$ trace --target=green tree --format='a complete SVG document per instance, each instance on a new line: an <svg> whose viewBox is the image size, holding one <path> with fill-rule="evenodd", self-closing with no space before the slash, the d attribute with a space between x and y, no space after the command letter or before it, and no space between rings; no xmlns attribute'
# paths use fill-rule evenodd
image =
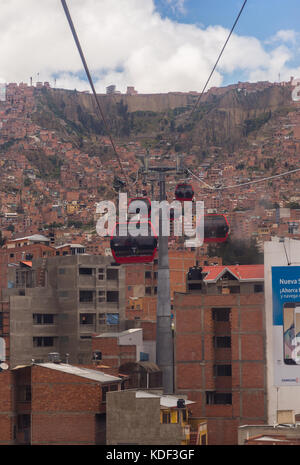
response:
<svg viewBox="0 0 300 465"><path fill-rule="evenodd" d="M224 265L232 265L237 264L241 265L256 264L263 264L263 254L259 251L255 240L248 241L240 239L234 239L228 238L226 242L220 244L215 246L209 246L208 251L209 256L217 256L221 257Z"/></svg>

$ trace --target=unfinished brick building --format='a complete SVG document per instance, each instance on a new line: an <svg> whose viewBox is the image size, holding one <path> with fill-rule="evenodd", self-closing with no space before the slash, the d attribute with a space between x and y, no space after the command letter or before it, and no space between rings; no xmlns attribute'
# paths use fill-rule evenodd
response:
<svg viewBox="0 0 300 465"><path fill-rule="evenodd" d="M237 266L225 266L205 267L197 272L187 280L187 293L175 293L174 301L175 323L175 369L176 393L183 393L196 402L193 406L193 415L207 418L210 444L238 444L238 426L244 424L264 424L267 416L265 334L264 303L264 272L263 265Z"/></svg>
<svg viewBox="0 0 300 465"><path fill-rule="evenodd" d="M35 445L84 445L105 444L106 416L106 393L113 390L120 390L122 379L118 377L109 375L96 369L80 368L66 364L49 362L44 364L35 364L24 366L20 366L10 370L0 372L0 444L21 445L28 444Z"/></svg>

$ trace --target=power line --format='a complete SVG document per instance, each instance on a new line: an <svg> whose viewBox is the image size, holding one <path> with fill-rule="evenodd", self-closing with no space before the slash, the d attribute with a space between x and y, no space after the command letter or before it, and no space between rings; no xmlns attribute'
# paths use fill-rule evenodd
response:
<svg viewBox="0 0 300 465"><path fill-rule="evenodd" d="M65 0L61 0L62 5L68 21L71 31L77 47L79 53L88 79L94 96L96 101L97 106L103 121L107 134L109 138L115 155L117 159L122 173L126 181L127 186L128 184L128 180L126 175L123 169L120 158L117 152L112 136L107 123L106 119L96 92L94 86L87 64L78 38L71 16L67 5Z"/></svg>
<svg viewBox="0 0 300 465"><path fill-rule="evenodd" d="M291 174L292 173L294 173L300 171L300 168L297 168L297 169L289 171L276 175L271 176L264 178L258 179L260 180L255 180L239 184L230 186L218 187L214 187L215 190L221 190L225 189L234 188L242 186L256 183L265 181L267 180L276 178Z"/></svg>
<svg viewBox="0 0 300 465"><path fill-rule="evenodd" d="M223 46L215 64L205 84L203 89L194 106L191 112L189 117L191 117L193 114L196 108L200 102L202 97L211 78L218 64L221 57L230 38L241 15L242 12L248 0L244 0L244 2L233 25L227 38Z"/></svg>
<svg viewBox="0 0 300 465"><path fill-rule="evenodd" d="M281 177L300 171L300 168L299 168L285 172L280 174L258 179L259 180L254 180L243 183L238 184L229 186L220 186L222 187L211 186L205 182L193 173L187 168L185 169L200 182L205 185L209 188L213 190L221 190L234 188L242 186L261 182L276 178Z"/></svg>
<svg viewBox="0 0 300 465"><path fill-rule="evenodd" d="M186 169L187 171L200 182L202 183L209 188L215 190L215 187L214 186L210 186L210 185L206 183L198 177L191 171L187 168Z"/></svg>
<svg viewBox="0 0 300 465"><path fill-rule="evenodd" d="M188 119L190 119L194 113L201 100L210 80L217 66L222 55L231 36L241 15L244 8L248 0L244 0L244 2L236 18L232 27L222 48L217 59L205 84L201 92L201 93L188 116ZM173 142L173 146L178 141L179 135L177 135L177 136ZM168 152L170 148L169 146L168 150Z"/></svg>

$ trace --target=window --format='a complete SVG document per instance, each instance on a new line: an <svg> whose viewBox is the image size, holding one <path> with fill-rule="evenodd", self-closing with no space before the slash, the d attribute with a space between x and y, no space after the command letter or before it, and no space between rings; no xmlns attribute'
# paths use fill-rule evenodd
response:
<svg viewBox="0 0 300 465"><path fill-rule="evenodd" d="M0 313L0 330L3 330L3 313Z"/></svg>
<svg viewBox="0 0 300 465"><path fill-rule="evenodd" d="M163 410L162 417L162 423L166 424L170 423L170 412L164 411Z"/></svg>
<svg viewBox="0 0 300 465"><path fill-rule="evenodd" d="M43 325L50 324L54 324L54 314L39 314L35 313L34 315L33 313L33 324L45 324Z"/></svg>
<svg viewBox="0 0 300 465"><path fill-rule="evenodd" d="M154 289L154 295L158 294L157 293L157 286L155 286Z"/></svg>
<svg viewBox="0 0 300 465"><path fill-rule="evenodd" d="M93 291L87 290L80 290L79 294L79 298L80 302L86 303L91 302L93 302Z"/></svg>
<svg viewBox="0 0 300 465"><path fill-rule="evenodd" d="M109 325L115 325L119 324L119 314L117 313L107 313L106 316L106 324Z"/></svg>
<svg viewBox="0 0 300 465"><path fill-rule="evenodd" d="M213 338L214 347L217 348L230 348L231 346L231 337L229 336L217 336Z"/></svg>
<svg viewBox="0 0 300 465"><path fill-rule="evenodd" d="M100 313L99 316L99 324L101 325L105 325L106 323L106 313Z"/></svg>
<svg viewBox="0 0 300 465"><path fill-rule="evenodd" d="M232 374L232 372L231 365L215 365L214 368L214 376L231 376Z"/></svg>
<svg viewBox="0 0 300 465"><path fill-rule="evenodd" d="M58 270L58 274L61 275L65 274L65 268L59 268Z"/></svg>
<svg viewBox="0 0 300 465"><path fill-rule="evenodd" d="M98 293L98 302L104 302L106 300L105 291L103 290L99 290Z"/></svg>
<svg viewBox="0 0 300 465"><path fill-rule="evenodd" d="M145 290L145 294L147 295L151 295L151 287L146 287Z"/></svg>
<svg viewBox="0 0 300 465"><path fill-rule="evenodd" d="M145 271L145 278L148 279L152 277L152 275L151 271Z"/></svg>
<svg viewBox="0 0 300 465"><path fill-rule="evenodd" d="M11 253L10 256L10 258L14 258L14 253Z"/></svg>
<svg viewBox="0 0 300 465"><path fill-rule="evenodd" d="M119 274L117 269L107 269L107 280L118 280Z"/></svg>
<svg viewBox="0 0 300 465"><path fill-rule="evenodd" d="M92 275L93 273L93 269L91 268L83 267L81 268L80 266L79 270L79 274L82 275Z"/></svg>
<svg viewBox="0 0 300 465"><path fill-rule="evenodd" d="M264 285L262 284L255 284L254 287L254 293L257 293L264 292Z"/></svg>
<svg viewBox="0 0 300 465"><path fill-rule="evenodd" d="M99 268L98 271L98 280L104 280L104 270L103 268Z"/></svg>
<svg viewBox="0 0 300 465"><path fill-rule="evenodd" d="M229 287L230 291L230 294L239 294L240 292L240 286L231 286L233 287Z"/></svg>
<svg viewBox="0 0 300 465"><path fill-rule="evenodd" d="M95 320L95 314L86 313L82 314L84 313L80 314L80 325L93 325Z"/></svg>
<svg viewBox="0 0 300 465"><path fill-rule="evenodd" d="M154 272L154 279L157 280L158 274L158 272Z"/></svg>
<svg viewBox="0 0 300 465"><path fill-rule="evenodd" d="M99 324L102 325L115 325L119 324L119 313L100 313L99 316Z"/></svg>
<svg viewBox="0 0 300 465"><path fill-rule="evenodd" d="M107 302L118 302L119 300L119 292L117 291L107 291Z"/></svg>
<svg viewBox="0 0 300 465"><path fill-rule="evenodd" d="M54 346L54 337L33 337L33 346L36 347L50 347Z"/></svg>
<svg viewBox="0 0 300 465"><path fill-rule="evenodd" d="M223 393L211 391L206 391L206 404L209 405L221 405L232 404L232 394L230 393Z"/></svg>
<svg viewBox="0 0 300 465"><path fill-rule="evenodd" d="M213 320L218 321L229 321L230 313L230 309L228 308L215 308L213 309L212 310L212 314Z"/></svg>

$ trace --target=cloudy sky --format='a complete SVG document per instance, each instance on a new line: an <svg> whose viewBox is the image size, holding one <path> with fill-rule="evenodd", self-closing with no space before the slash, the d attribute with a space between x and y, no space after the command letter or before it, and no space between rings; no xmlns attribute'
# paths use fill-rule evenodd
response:
<svg viewBox="0 0 300 465"><path fill-rule="evenodd" d="M98 93L105 92L106 85L115 84L120 92L126 92L127 86L135 86L139 93L149 93L175 91L201 91L205 83L244 0L66 0ZM0 0L0 82L24 82L49 81L52 86L71 89L89 90L79 55L69 28L60 0ZM300 0L248 0L241 17L208 87L226 85L239 81L279 80L289 80L290 75L300 79Z"/></svg>

